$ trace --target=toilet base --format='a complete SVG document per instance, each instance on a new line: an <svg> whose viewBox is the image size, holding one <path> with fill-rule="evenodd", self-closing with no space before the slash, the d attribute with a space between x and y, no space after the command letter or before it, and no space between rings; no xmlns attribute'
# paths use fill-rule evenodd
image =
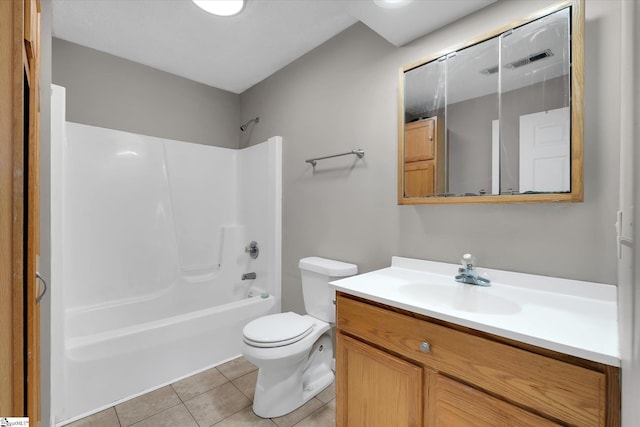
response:
<svg viewBox="0 0 640 427"><path fill-rule="evenodd" d="M307 357L300 361L296 367L288 366L281 369L259 369L254 399L253 408L254 413L263 418L271 418L286 415L303 405L331 384L336 379L332 369L333 353L332 342L330 334L323 334L314 344Z"/></svg>

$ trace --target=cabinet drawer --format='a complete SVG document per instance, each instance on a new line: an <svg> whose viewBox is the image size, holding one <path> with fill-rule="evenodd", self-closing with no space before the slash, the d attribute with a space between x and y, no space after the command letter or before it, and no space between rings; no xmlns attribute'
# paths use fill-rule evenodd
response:
<svg viewBox="0 0 640 427"><path fill-rule="evenodd" d="M337 324L338 329L422 364L437 372L441 372L480 389L499 396L510 402L573 425L596 426L605 426L606 378L604 374L482 337L347 298L339 294ZM421 351L422 342L429 342L430 352Z"/></svg>

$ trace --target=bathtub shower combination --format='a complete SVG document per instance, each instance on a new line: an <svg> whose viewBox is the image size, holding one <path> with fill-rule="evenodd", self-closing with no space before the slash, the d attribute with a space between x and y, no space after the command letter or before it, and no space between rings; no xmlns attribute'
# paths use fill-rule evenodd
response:
<svg viewBox="0 0 640 427"><path fill-rule="evenodd" d="M52 391L54 422L61 425L223 362L241 353L242 327L252 319L280 311L281 219L281 137L240 151L163 139L67 122L64 117L64 88L54 86L52 104ZM249 244L257 241L259 257L251 258Z"/></svg>

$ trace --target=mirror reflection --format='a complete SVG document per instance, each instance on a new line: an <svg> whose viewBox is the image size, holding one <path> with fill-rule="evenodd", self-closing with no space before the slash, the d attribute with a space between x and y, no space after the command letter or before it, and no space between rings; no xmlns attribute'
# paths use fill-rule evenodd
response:
<svg viewBox="0 0 640 427"><path fill-rule="evenodd" d="M571 6L502 32L495 36L404 71L401 80L404 111L401 120L400 165L402 169L399 199L400 204L416 198L492 196L567 193L572 192L571 167Z"/></svg>

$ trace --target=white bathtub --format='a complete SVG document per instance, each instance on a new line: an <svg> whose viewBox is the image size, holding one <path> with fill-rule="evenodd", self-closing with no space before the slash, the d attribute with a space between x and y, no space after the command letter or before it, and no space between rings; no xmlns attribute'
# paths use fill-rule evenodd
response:
<svg viewBox="0 0 640 427"><path fill-rule="evenodd" d="M241 330L246 323L258 317L280 311L281 285L281 238L282 140L279 136L241 150L213 147L66 122L64 116L64 89L53 86L52 91L51 240L54 247L51 264L51 420L42 421L49 425L62 425L226 361L241 354ZM245 251L246 245L257 240L261 254L254 260ZM256 280L241 280L243 273L256 272Z"/></svg>
<svg viewBox="0 0 640 427"><path fill-rule="evenodd" d="M115 403L155 389L235 357L241 354L241 335L244 325L255 318L276 312L276 299L272 296L259 295L222 305L164 318L150 308L149 302L145 302L145 312L156 320L103 330L100 317L104 315L99 309L75 313L67 319L69 330L83 331L83 335L68 336L65 344L66 376L65 405L76 405L64 408L64 413L79 414L62 422L64 424L111 406ZM125 318L127 308L131 311L129 318L135 320L138 316L136 303L127 307L116 307ZM87 383L96 385L90 390L73 386ZM98 328L93 332L86 325L93 325ZM157 309L163 309L160 303Z"/></svg>

